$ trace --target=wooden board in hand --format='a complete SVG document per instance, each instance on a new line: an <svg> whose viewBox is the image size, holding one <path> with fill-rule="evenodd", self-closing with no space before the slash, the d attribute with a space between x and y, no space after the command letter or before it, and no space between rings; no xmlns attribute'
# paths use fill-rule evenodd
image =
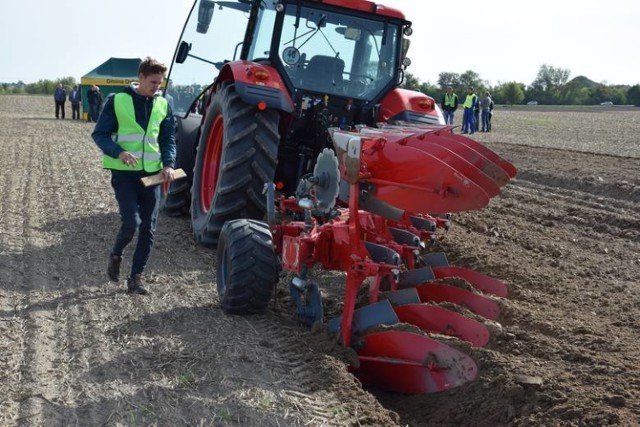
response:
<svg viewBox="0 0 640 427"><path fill-rule="evenodd" d="M141 180L144 186L147 187L164 183L164 179L161 172L150 176L142 177ZM174 170L174 180L185 178L186 174L183 169L179 168Z"/></svg>

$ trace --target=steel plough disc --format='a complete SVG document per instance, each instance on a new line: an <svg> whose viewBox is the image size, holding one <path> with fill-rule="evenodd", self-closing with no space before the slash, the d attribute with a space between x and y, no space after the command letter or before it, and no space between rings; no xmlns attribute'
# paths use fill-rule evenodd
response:
<svg viewBox="0 0 640 427"><path fill-rule="evenodd" d="M339 165L338 160L332 149L326 148L318 155L313 174L319 181L314 187L316 202L316 208L322 212L327 213L335 206L335 202L339 192Z"/></svg>

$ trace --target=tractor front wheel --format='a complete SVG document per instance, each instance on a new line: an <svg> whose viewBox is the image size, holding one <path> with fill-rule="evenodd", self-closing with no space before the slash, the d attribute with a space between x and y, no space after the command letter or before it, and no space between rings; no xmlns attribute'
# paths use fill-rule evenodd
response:
<svg viewBox="0 0 640 427"><path fill-rule="evenodd" d="M271 233L267 224L259 221L240 219L226 222L220 233L217 251L217 287L221 307L227 314L248 314L264 312L269 302L278 279L278 260L276 256Z"/></svg>

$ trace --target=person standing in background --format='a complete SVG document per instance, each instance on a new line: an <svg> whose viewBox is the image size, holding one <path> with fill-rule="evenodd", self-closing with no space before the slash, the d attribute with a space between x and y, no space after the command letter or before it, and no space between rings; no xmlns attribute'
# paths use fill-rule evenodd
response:
<svg viewBox="0 0 640 427"><path fill-rule="evenodd" d="M62 83L59 83L54 93L55 109L55 115L56 119L62 118L63 120L65 117L65 110L66 92L64 88Z"/></svg>
<svg viewBox="0 0 640 427"><path fill-rule="evenodd" d="M447 86L446 91L442 98L441 105L445 121L445 124L453 125L454 119L454 113L458 107L458 99L457 95L453 91L452 86Z"/></svg>
<svg viewBox="0 0 640 427"><path fill-rule="evenodd" d="M101 113L103 104L103 95L98 86L96 86L96 93L97 109L97 113L96 122L97 120L97 119Z"/></svg>
<svg viewBox="0 0 640 427"><path fill-rule="evenodd" d="M480 132L490 132L490 116L493 102L491 98L490 94L487 90L484 97L479 101L481 112L481 122L482 124Z"/></svg>
<svg viewBox="0 0 640 427"><path fill-rule="evenodd" d="M97 122L97 115L96 92L96 86L92 85L87 92L88 113L88 118L87 118L89 122Z"/></svg>
<svg viewBox="0 0 640 427"><path fill-rule="evenodd" d="M474 88L470 85L467 89L467 94L463 105L464 109L463 114L463 134L473 134L475 131L474 116L474 112L477 102L477 96L474 92Z"/></svg>
<svg viewBox="0 0 640 427"><path fill-rule="evenodd" d="M69 100L71 104L72 108L72 120L80 120L80 104L82 100L81 93L77 85L75 85L73 89L69 95Z"/></svg>

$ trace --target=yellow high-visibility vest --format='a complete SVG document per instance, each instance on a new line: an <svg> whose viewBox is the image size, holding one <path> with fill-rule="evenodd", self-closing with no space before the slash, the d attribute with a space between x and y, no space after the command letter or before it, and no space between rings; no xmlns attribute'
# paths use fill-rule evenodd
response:
<svg viewBox="0 0 640 427"><path fill-rule="evenodd" d="M474 94L467 94L465 101L463 105L465 109L472 108L474 105L477 98L477 95L473 93Z"/></svg>
<svg viewBox="0 0 640 427"><path fill-rule="evenodd" d="M166 99L159 96L154 97L152 109L146 131L136 121L132 96L124 92L114 95L114 109L118 123L118 132L111 137L122 149L136 156L139 160L135 166L127 166L119 159L104 154L102 161L103 168L128 171L137 171L156 172L162 169L161 153L158 141L160 130L160 123L167 117L168 107Z"/></svg>

